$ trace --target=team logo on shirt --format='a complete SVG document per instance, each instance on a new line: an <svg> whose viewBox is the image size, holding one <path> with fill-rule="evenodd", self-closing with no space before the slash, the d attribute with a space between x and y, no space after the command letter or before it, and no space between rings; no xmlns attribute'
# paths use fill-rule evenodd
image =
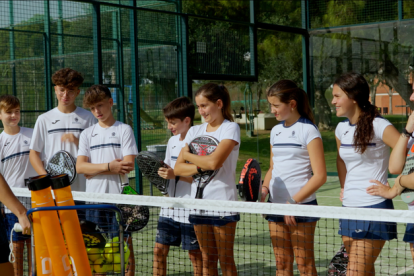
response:
<svg viewBox="0 0 414 276"><path fill-rule="evenodd" d="M113 135L108 138L110 139L116 139L119 137L115 137L116 133L114 132L113 131L111 135Z"/></svg>
<svg viewBox="0 0 414 276"><path fill-rule="evenodd" d="M54 124L55 124L61 120L57 120L54 122L51 123Z"/></svg>
<svg viewBox="0 0 414 276"><path fill-rule="evenodd" d="M292 135L288 137L291 138L296 138L295 133L295 131L292 131Z"/></svg>
<svg viewBox="0 0 414 276"><path fill-rule="evenodd" d="M73 122L71 123L74 124L81 124L81 122L79 122L79 118L75 117Z"/></svg>
<svg viewBox="0 0 414 276"><path fill-rule="evenodd" d="M112 136L115 136L115 132L114 133L113 131Z"/></svg>
<svg viewBox="0 0 414 276"><path fill-rule="evenodd" d="M27 140L26 140L24 140L24 144L26 144L27 146L28 142Z"/></svg>
<svg viewBox="0 0 414 276"><path fill-rule="evenodd" d="M4 147L8 146L10 143L11 142L6 142L8 143L4 144Z"/></svg>

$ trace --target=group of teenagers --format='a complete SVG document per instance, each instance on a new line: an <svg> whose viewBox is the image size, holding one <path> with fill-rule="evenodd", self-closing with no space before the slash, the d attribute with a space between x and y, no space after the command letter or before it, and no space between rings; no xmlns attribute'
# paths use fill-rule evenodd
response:
<svg viewBox="0 0 414 276"><path fill-rule="evenodd" d="M0 116L5 130L0 135L0 200L6 207L0 223L0 270L3 275L23 275L23 250L25 245L30 249L30 224L26 216L26 207L13 194L9 187L24 187L25 178L46 173L45 166L50 157L61 149L76 157L78 177L72 185L72 190L96 193L121 193L120 174L126 174L134 169L134 158L138 153L133 132L130 126L115 120L112 111L113 101L109 89L102 85L94 85L86 90L82 104L92 112L74 105L84 78L80 73L65 67L52 76L58 106L38 117L34 129L19 127L20 103L16 97L8 95L0 96ZM414 115L410 116L402 135L378 113L378 109L369 102L369 85L362 75L352 72L341 75L334 82L332 103L336 109L336 115L347 119L337 125L335 133L338 152L337 165L341 191L340 198L344 207L393 209L392 199L408 187L414 188L414 175L398 176L392 189L387 183L388 170L395 175L403 171L407 151L414 143ZM219 170L204 190L203 199L237 201L236 168L240 146L240 127L232 120L230 96L225 86L207 82L194 93L195 106L188 97L177 98L164 107L163 113L172 136L168 142L164 163L168 166L157 171L161 178L169 179L168 195L182 198L195 198L197 183L193 182L193 175L208 170ZM279 124L273 127L270 136L270 166L262 184L261 200L273 203L317 205L315 193L326 181L327 177L322 140L305 92L290 80L280 80L267 89L267 99ZM239 213L223 211L204 211L179 208L161 208L154 248L153 275L167 275L167 258L170 246L179 246L188 251L195 275L218 275L218 262L223 276L238 275L233 250ZM314 234L318 218L266 215L276 262L276 275L293 275L294 259L301 275L317 275L314 256ZM396 224L390 223L341 219L339 232L349 255L348 275L375 275L374 263L386 241L396 238ZM207 156L199 156L191 153L188 145L195 138L204 135L214 136L219 142L215 151ZM108 223L112 218L106 213L78 213L80 219L95 220L96 224ZM409 223L403 240L410 243L414 259L414 226ZM127 275L135 275L135 263L131 238L126 234L131 253ZM12 267L8 259L11 238L17 261ZM22 234L15 233L10 237L10 231L16 221L24 228ZM204 120L204 124L193 126L196 107Z"/></svg>
<svg viewBox="0 0 414 276"><path fill-rule="evenodd" d="M337 151L337 167L341 189L340 197L343 207L387 209L394 209L392 200L406 188L414 188L414 174L396 177L394 186L390 187L387 181L388 172L401 175L408 151L414 145L414 113L409 118L404 130L401 134L389 121L380 116L377 108L369 102L370 90L368 83L360 73L348 72L334 80L332 105L336 107L336 116L346 118L337 125L335 132ZM225 86L209 83L199 87L194 96L196 106L205 123L193 127L194 107L192 101L184 97L176 99L163 108L164 116L173 135L169 140L164 161L170 167L159 169L158 175L170 181L168 192L170 196L185 198L195 198L198 185L190 177L205 170L220 170L204 189L203 199L237 201L237 194L235 170L240 147L240 128L232 119L229 94ZM327 176L322 139L314 118L306 93L291 80L280 80L267 89L267 99L273 113L279 123L272 128L270 135L270 165L263 182L260 201L271 203L317 205L315 192L326 182ZM218 275L218 262L223 276L238 275L233 252L237 222L241 219L238 213L224 211L218 212L173 208L162 208L159 219L154 252L153 275L167 275L167 257L170 246L179 246L188 251L195 275ZM318 218L275 215L266 215L276 263L276 275L294 275L293 263L296 262L300 275L317 275L314 254L314 234ZM397 238L396 223L340 219L339 231L349 257L346 275L375 275L374 264L386 241ZM220 142L215 151L207 156L198 156L191 153L188 146L193 139L203 135L212 136ZM408 223L403 241L410 243L411 252L414 260L414 225ZM414 101L414 92L410 99ZM414 209L414 205L407 208Z"/></svg>

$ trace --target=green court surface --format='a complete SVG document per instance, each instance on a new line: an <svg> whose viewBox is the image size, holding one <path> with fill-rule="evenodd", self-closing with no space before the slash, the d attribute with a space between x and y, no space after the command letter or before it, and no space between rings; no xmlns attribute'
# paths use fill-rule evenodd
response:
<svg viewBox="0 0 414 276"><path fill-rule="evenodd" d="M234 249L235 260L239 275L275 275L276 266L270 239L267 221L261 215L243 213L237 226ZM413 264L408 245L402 241L406 225L398 224L398 239L386 243L376 263L376 275L414 275ZM342 245L341 238L338 234L338 219L321 219L317 225L315 236L314 251L318 275L327 275L327 268L332 258ZM152 272L153 250L157 228L158 208L153 208L151 221L147 227L134 235L134 245L136 253L137 270L144 275L150 275ZM191 263L186 252L176 247L171 247L168 257L168 275L192 275ZM328 177L328 181L317 191L317 198L319 205L327 206L329 213L329 206L342 206L339 197L340 191L338 177ZM407 205L398 198L394 200L395 209L407 209ZM294 275L299 275L296 265ZM394 184L391 178L389 183ZM374 211L373 216L378 213Z"/></svg>

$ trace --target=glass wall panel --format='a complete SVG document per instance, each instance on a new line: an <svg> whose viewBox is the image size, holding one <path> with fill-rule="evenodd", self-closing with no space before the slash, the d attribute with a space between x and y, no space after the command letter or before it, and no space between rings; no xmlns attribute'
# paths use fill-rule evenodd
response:
<svg viewBox="0 0 414 276"><path fill-rule="evenodd" d="M335 108L331 103L332 99L332 84L340 74L350 71L362 73L370 85L370 102L377 106L382 116L389 120L400 131L405 125L407 117L413 107L409 99L412 92L411 85L411 76L414 40L410 34L414 31L414 26L409 24L386 24L374 25L336 30L328 33L315 31L311 32L311 41L312 47L311 56L313 88L315 95L315 111L318 121L318 125L323 134L325 155L329 172L336 171L335 159L336 155L336 147L334 131L338 123L346 118L337 118Z"/></svg>

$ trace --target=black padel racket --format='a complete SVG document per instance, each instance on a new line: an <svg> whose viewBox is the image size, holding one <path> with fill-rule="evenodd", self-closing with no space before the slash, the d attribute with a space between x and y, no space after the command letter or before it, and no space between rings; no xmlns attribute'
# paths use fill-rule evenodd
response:
<svg viewBox="0 0 414 276"><path fill-rule="evenodd" d="M209 155L214 152L220 142L214 137L205 135L206 136L201 136L197 137L191 141L189 147L191 153L201 156L205 156ZM197 190L195 199L196 198L200 199L203 198L203 190L210 182L218 172L220 170L208 170L201 173L197 174L193 176L194 181L198 182Z"/></svg>
<svg viewBox="0 0 414 276"><path fill-rule="evenodd" d="M85 245L88 248L101 248L101 249L105 248L107 238L106 235L102 229L95 223L91 221L85 220L81 221L80 220L80 225Z"/></svg>
<svg viewBox="0 0 414 276"><path fill-rule="evenodd" d="M59 151L52 156L49 160L45 169L52 176L60 175L62 174L66 174L69 176L69 180L72 185L73 181L77 178L76 167L76 162L74 158L71 154L66 151L61 150L63 151Z"/></svg>
<svg viewBox="0 0 414 276"><path fill-rule="evenodd" d="M164 163L155 153L147 151L143 151L138 154L136 158L137 164L140 170L145 177L154 185L158 188L163 195L168 194L168 188L169 180L163 178L158 175L158 170L162 167L166 168L167 167Z"/></svg>
<svg viewBox="0 0 414 276"><path fill-rule="evenodd" d="M135 232L140 230L146 226L149 220L150 215L149 208L146 206L131 205L123 204L118 204L117 207L121 210L122 216L122 222L125 227L124 231ZM122 194L135 195L139 195L129 184L128 180L127 175L120 175L121 184L122 190Z"/></svg>
<svg viewBox="0 0 414 276"><path fill-rule="evenodd" d="M407 154L407 156L403 171L402 170L402 175L406 175L410 174L414 172L414 144L409 150ZM414 190L406 188L405 188L401 194L401 198L405 203L410 204L414 202Z"/></svg>
<svg viewBox="0 0 414 276"><path fill-rule="evenodd" d="M259 199L260 195L261 186L262 186L260 165L256 159L249 158L246 162L243 168L241 173L238 187L239 189L239 193L240 197L246 201L255 202Z"/></svg>
<svg viewBox="0 0 414 276"><path fill-rule="evenodd" d="M335 255L331 261L328 267L328 274L326 275L333 276L346 276L347 268L349 260L349 258L344 245L342 245L340 249Z"/></svg>

